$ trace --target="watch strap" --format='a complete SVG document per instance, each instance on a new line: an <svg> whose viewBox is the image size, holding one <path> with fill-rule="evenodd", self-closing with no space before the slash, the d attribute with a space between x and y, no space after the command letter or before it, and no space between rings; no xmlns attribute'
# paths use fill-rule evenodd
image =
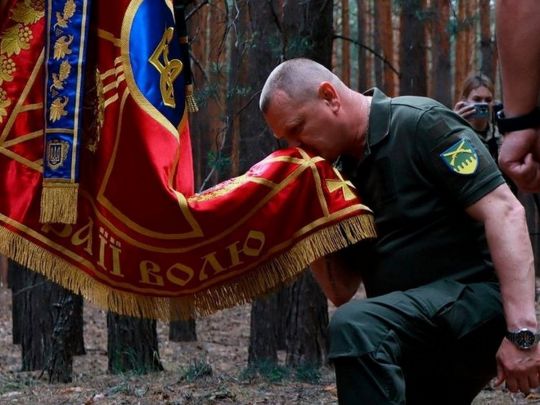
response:
<svg viewBox="0 0 540 405"><path fill-rule="evenodd" d="M499 131L504 134L505 133L522 130L530 128L535 128L540 126L540 107L536 107L534 110L527 114L510 118L506 118L504 114L504 110L498 111L496 115L497 117L496 121Z"/></svg>

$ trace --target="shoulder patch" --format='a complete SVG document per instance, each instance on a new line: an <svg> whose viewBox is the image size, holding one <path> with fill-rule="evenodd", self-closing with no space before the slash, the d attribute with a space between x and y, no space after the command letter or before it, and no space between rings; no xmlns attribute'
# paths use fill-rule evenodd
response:
<svg viewBox="0 0 540 405"><path fill-rule="evenodd" d="M455 143L439 155L451 170L456 173L464 175L474 174L478 166L478 156L474 147L468 139L460 139Z"/></svg>

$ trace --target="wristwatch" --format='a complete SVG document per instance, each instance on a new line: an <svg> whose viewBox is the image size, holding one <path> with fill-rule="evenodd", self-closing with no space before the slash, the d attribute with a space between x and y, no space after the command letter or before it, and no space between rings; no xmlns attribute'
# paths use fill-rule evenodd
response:
<svg viewBox="0 0 540 405"><path fill-rule="evenodd" d="M520 349L522 350L526 350L530 349L536 345L540 340L540 333L534 332L528 329L525 328L514 331L507 331L505 337Z"/></svg>
<svg viewBox="0 0 540 405"><path fill-rule="evenodd" d="M522 130L530 128L535 128L540 126L540 107L536 107L534 110L527 114L510 118L506 118L504 114L504 110L498 111L496 115L496 120L499 131L504 134L505 133Z"/></svg>

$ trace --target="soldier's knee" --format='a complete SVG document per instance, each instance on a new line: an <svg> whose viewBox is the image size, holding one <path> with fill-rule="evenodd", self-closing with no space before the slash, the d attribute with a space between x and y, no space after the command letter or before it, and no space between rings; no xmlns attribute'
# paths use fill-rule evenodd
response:
<svg viewBox="0 0 540 405"><path fill-rule="evenodd" d="M330 349L331 355L342 356L357 356L373 350L376 346L376 340L378 340L377 332L379 328L373 327L377 321L373 316L373 307L368 301L355 301L346 304L338 308L329 323Z"/></svg>

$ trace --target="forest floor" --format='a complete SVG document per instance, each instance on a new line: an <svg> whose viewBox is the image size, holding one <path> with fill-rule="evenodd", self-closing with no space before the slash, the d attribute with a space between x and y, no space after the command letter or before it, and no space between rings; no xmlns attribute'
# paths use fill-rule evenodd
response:
<svg viewBox="0 0 540 405"><path fill-rule="evenodd" d="M146 375L111 375L107 373L107 344L106 313L89 304L85 304L84 317L84 337L87 355L75 357L73 383L49 385L46 376L36 372L20 372L21 362L21 347L12 344L11 325L11 292L5 287L0 287L0 404L80 404L85 405L100 404L172 404L337 404L336 392L333 371L328 367L296 373L281 367L270 369L264 376L255 375L246 369L249 338L250 309L249 305L235 307L197 321L198 341L185 343L172 342L168 341L168 324L158 322L159 352L165 371ZM540 395L532 394L526 398L522 395L513 395L500 388L490 389L484 390L474 401L474 405L540 404ZM433 405L438 404L434 397Z"/></svg>

